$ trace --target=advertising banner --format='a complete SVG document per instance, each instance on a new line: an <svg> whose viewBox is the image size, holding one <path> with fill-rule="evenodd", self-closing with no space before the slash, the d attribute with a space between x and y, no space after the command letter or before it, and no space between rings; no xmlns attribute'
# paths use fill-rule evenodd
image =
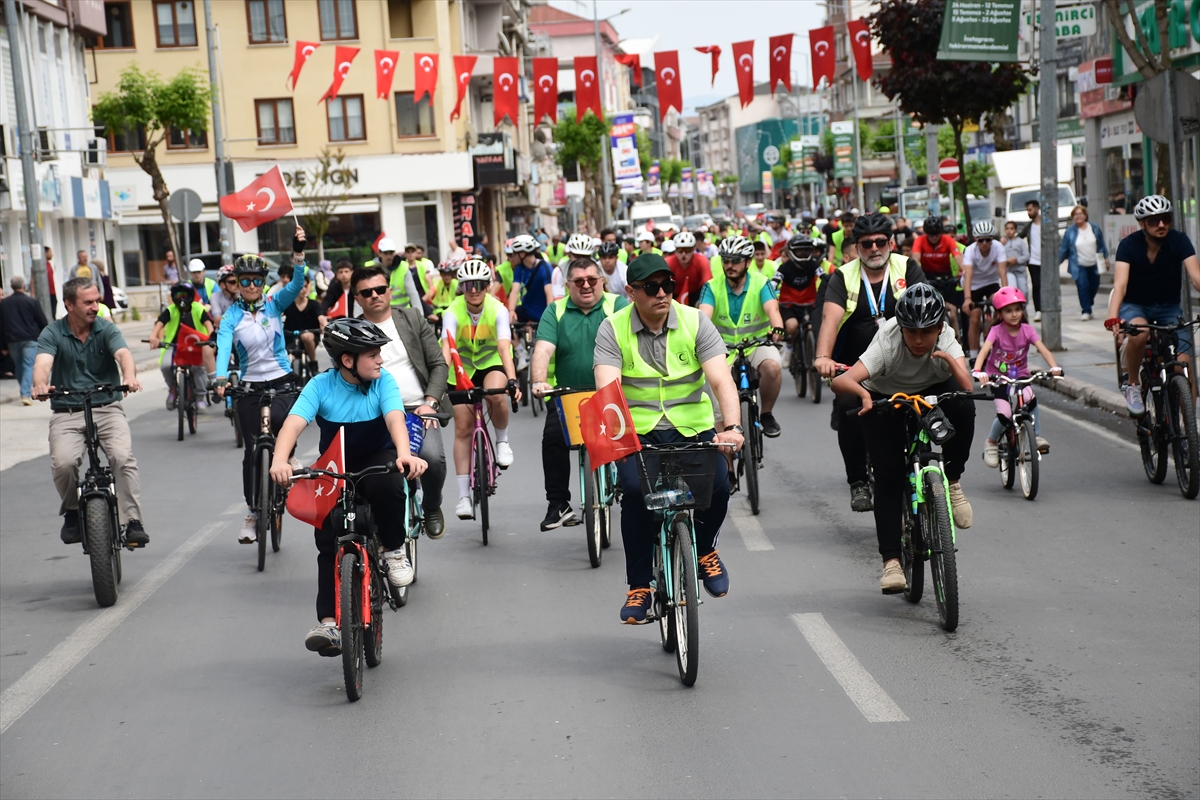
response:
<svg viewBox="0 0 1200 800"><path fill-rule="evenodd" d="M661 197L662 191L660 181L660 169L658 160L655 160L648 171L645 194L648 198Z"/></svg>
<svg viewBox="0 0 1200 800"><path fill-rule="evenodd" d="M854 123L850 121L831 122L830 128L833 134L834 142L834 178L853 178L855 174L855 160Z"/></svg>
<svg viewBox="0 0 1200 800"><path fill-rule="evenodd" d="M622 189L633 187L640 188L642 183L641 167L636 140L637 125L635 124L633 114L623 114L615 116L610 132L611 136L613 177L618 187Z"/></svg>
<svg viewBox="0 0 1200 800"><path fill-rule="evenodd" d="M1018 40L1020 25L1020 4L1018 0L946 0L937 60L957 61L1018 62Z"/></svg>

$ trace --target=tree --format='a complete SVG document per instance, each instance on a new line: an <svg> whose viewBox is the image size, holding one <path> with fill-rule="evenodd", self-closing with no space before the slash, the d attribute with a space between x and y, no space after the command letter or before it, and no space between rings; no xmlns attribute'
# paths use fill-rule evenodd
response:
<svg viewBox="0 0 1200 800"><path fill-rule="evenodd" d="M663 188L664 198L670 203L670 187L681 185L683 168L689 165L686 161L675 159L663 159L659 161L660 174L660 183ZM679 198L680 202L679 206L682 214L682 198Z"/></svg>
<svg viewBox="0 0 1200 800"><path fill-rule="evenodd" d="M987 179L995 174L993 166L973 159L966 162L962 171L968 194L983 196L988 192ZM919 142L906 148L906 156L909 164L917 175L928 175L924 142L922 138ZM954 132L949 128L944 126L938 129L938 160L955 155L958 150L954 142ZM948 193L948 184L939 180L939 192L943 194ZM960 136L960 147L966 147L966 134ZM961 200L961 188L955 195Z"/></svg>
<svg viewBox="0 0 1200 800"><path fill-rule="evenodd" d="M304 215L306 232L317 242L318 260L324 260L324 237L328 232L332 222L334 210L348 199L348 190L351 170L344 166L345 154L341 148L331 152L328 147L323 147L316 167L310 171L297 170L292 188L300 201L299 205L307 209Z"/></svg>
<svg viewBox="0 0 1200 800"><path fill-rule="evenodd" d="M194 68L185 68L169 81L165 81L154 72L142 73L135 63L122 72L115 92L105 93L93 108L93 119L111 134L138 131L145 133L145 147L141 154L133 153L134 160L151 178L153 197L159 204L171 249L177 254L182 253L168 204L170 193L157 162L157 150L172 130L198 132L206 131L211 100L211 91L206 74Z"/></svg>
<svg viewBox="0 0 1200 800"><path fill-rule="evenodd" d="M647 178L652 164L652 145L648 134L645 129L638 127L636 134L636 142L643 179Z"/></svg>
<svg viewBox="0 0 1200 800"><path fill-rule="evenodd" d="M900 109L922 124L949 124L955 156L960 164L964 164L962 132L966 121L978 123L983 117L1006 112L1030 87L1029 74L1021 64L941 61L936 59L946 0L882 0L879 9L868 17L872 33L892 60L892 67L888 72L875 78L876 84L889 99L899 99ZM959 179L959 196L966 196L968 169L963 169ZM969 209L964 206L966 224L970 229Z"/></svg>
<svg viewBox="0 0 1200 800"><path fill-rule="evenodd" d="M592 230L598 229L599 214L598 181L601 177L599 172L602 158L602 147L608 135L608 127L589 110L577 124L575 106L569 106L563 112L553 130L554 141L560 146L554 157L558 164L566 170L573 165L577 166L579 178L585 183L584 202L585 225Z"/></svg>

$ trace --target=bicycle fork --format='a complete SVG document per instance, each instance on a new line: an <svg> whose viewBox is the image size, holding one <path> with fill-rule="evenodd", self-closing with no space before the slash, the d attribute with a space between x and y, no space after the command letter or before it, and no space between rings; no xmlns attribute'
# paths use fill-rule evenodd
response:
<svg viewBox="0 0 1200 800"><path fill-rule="evenodd" d="M359 560L362 619L364 627L368 627L371 623L371 613L370 592L371 570L370 560L367 556L366 549L360 541L358 536L352 532L339 538L339 552L335 567L335 623L340 627L342 619L343 610L341 606L341 571L340 567L342 558L346 553L352 551L357 554ZM348 521L352 523L355 515L354 511L348 513Z"/></svg>

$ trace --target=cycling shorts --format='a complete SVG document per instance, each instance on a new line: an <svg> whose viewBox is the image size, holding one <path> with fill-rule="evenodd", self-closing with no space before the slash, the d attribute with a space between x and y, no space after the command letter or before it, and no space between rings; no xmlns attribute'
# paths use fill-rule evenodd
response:
<svg viewBox="0 0 1200 800"><path fill-rule="evenodd" d="M946 302L956 306L961 305L963 298L963 291L958 278L948 275L934 275L932 276L927 276L927 282L940 293Z"/></svg>
<svg viewBox="0 0 1200 800"><path fill-rule="evenodd" d="M1177 323L1182 311L1180 304L1167 304L1145 305L1129 303L1122 303L1119 309L1118 317L1129 322L1136 318L1140 318L1152 324L1169 325ZM1177 354L1191 353L1193 341L1192 328L1189 327L1178 332Z"/></svg>
<svg viewBox="0 0 1200 800"><path fill-rule="evenodd" d="M494 365L476 370L472 373L468 373L469 380L477 387L484 387L484 379L489 373L497 372L504 376L506 375L503 365Z"/></svg>
<svg viewBox="0 0 1200 800"><path fill-rule="evenodd" d="M971 297L972 303L977 304L983 304L986 300L1000 290L1000 283L992 283L971 291Z"/></svg>
<svg viewBox="0 0 1200 800"><path fill-rule="evenodd" d="M815 304L809 305L797 305L787 304L787 305L780 303L780 314L785 323L791 319L797 320L802 322L806 313L812 320L816 309Z"/></svg>

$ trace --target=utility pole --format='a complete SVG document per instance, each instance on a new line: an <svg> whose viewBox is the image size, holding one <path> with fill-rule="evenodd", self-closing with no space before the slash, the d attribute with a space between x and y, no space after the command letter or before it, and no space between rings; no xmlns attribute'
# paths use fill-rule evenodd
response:
<svg viewBox="0 0 1200 800"><path fill-rule="evenodd" d="M899 192L902 197L906 187L906 179L907 169L905 147L905 140L901 114L898 100L895 111L895 121L894 125L897 137L898 180L899 186ZM903 205L903 203L898 203L898 205Z"/></svg>
<svg viewBox="0 0 1200 800"><path fill-rule="evenodd" d="M4 0L5 18L10 48L10 57L17 115L19 151L21 159L30 255L31 282L46 318L52 320L49 280L44 266L40 220L38 183L33 156L37 145L36 131L31 123L26 99L22 57L20 45L20 26L15 0Z"/></svg>
<svg viewBox="0 0 1200 800"><path fill-rule="evenodd" d="M940 202L938 171L939 154L938 141L938 126L931 124L924 125L926 149L928 200L928 216L942 217Z"/></svg>
<svg viewBox="0 0 1200 800"><path fill-rule="evenodd" d="M1041 190L1040 194L1041 232L1042 339L1050 350L1062 350L1061 319L1061 288L1059 272L1057 158L1057 140L1051 132L1056 130L1055 122L1058 116L1056 84L1056 58L1055 0L1041 0L1039 32L1040 39L1039 94L1038 118L1042 121L1040 141L1041 157Z"/></svg>
<svg viewBox="0 0 1200 800"><path fill-rule="evenodd" d="M204 9L206 33L206 45L212 97L212 109L217 193L219 199L230 192L226 180L224 144L224 139L221 121L221 100L219 85L214 28L212 17L211 0L204 0ZM230 221L218 210L222 264L232 264L232 249Z"/></svg>
<svg viewBox="0 0 1200 800"><path fill-rule="evenodd" d="M854 142L853 149L855 164L855 182L857 190L857 206L863 214L867 213L865 201L862 168L862 160L860 123L858 87L858 81L856 68L851 68L850 73L853 93L854 113ZM845 13L843 22L847 24L850 20L850 0L844 0Z"/></svg>
<svg viewBox="0 0 1200 800"><path fill-rule="evenodd" d="M610 223L612 184L612 172L610 164L611 137L608 131L608 122L602 118L605 126L605 132L601 146L601 165L603 194L599 218L596 222L600 228L608 228ZM600 93L600 105L603 117L604 96L605 92L604 81L604 71L602 43L596 0L593 0L593 15L595 50L597 58L597 77Z"/></svg>

